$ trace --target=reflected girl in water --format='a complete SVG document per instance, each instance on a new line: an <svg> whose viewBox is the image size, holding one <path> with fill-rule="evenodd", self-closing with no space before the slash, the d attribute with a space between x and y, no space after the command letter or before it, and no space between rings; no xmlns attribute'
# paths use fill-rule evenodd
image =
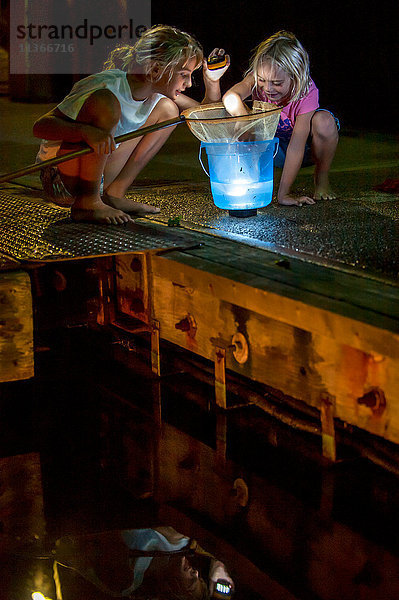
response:
<svg viewBox="0 0 399 600"><path fill-rule="evenodd" d="M58 541L55 556L55 577L60 597L64 600L85 596L85 600L115 597L138 599L191 600L204 600L212 597L216 581L222 579L228 582L233 591L234 584L223 563L201 548L195 540L191 540L170 527L158 527L151 529L136 529L108 532L75 537L65 537Z"/></svg>

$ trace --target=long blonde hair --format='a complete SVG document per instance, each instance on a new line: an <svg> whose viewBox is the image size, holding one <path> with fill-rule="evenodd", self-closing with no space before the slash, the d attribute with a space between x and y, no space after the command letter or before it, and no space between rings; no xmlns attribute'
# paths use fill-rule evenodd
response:
<svg viewBox="0 0 399 600"><path fill-rule="evenodd" d="M290 78L292 83L290 93L290 102L296 100L304 96L308 93L310 85L309 60L308 54L292 32L281 30L260 43L255 49L250 64L250 66L246 74L253 74L255 81L255 88L257 85L257 76L258 70L264 63L268 61L284 70Z"/></svg>
<svg viewBox="0 0 399 600"><path fill-rule="evenodd" d="M203 58L203 50L201 45L193 36L174 27L166 25L155 25L144 32L133 46L125 45L115 48L110 54L104 65L105 70L117 68L131 73L137 71L149 75L155 63L160 67L159 72L154 81L159 81L166 72L170 81L176 68L183 67L190 60L194 58L196 62L196 69L201 66Z"/></svg>

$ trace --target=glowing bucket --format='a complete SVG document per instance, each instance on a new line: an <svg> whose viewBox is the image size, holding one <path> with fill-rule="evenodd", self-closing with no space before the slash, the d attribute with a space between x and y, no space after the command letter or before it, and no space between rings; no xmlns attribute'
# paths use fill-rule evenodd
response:
<svg viewBox="0 0 399 600"><path fill-rule="evenodd" d="M235 216L250 216L256 213L256 209L267 206L272 201L273 185L273 160L278 148L278 138L272 140L248 142L222 143L215 143L201 142L200 153L200 162L205 172L210 178L211 190L214 202L217 207L227 210ZM201 159L202 147L206 150L209 168L209 175L205 169Z"/></svg>

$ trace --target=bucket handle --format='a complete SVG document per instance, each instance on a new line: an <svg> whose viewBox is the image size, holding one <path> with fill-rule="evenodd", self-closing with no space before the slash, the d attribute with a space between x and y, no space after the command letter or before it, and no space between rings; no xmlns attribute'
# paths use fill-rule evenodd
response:
<svg viewBox="0 0 399 600"><path fill-rule="evenodd" d="M202 158L202 150L204 146L203 147L202 141L199 150L199 156L198 154L199 161L203 170L208 177L210 178L210 176L203 163Z"/></svg>
<svg viewBox="0 0 399 600"><path fill-rule="evenodd" d="M276 156L279 148L279 138L274 138L275 143L275 147L273 155L273 160Z"/></svg>
<svg viewBox="0 0 399 600"><path fill-rule="evenodd" d="M203 163L202 159L202 155L203 143L201 142L199 150L199 156L198 154L199 161L203 170L208 177L210 178L210 176ZM278 138L274 138L275 148L274 147L273 159L274 159L278 151L279 145L279 140Z"/></svg>

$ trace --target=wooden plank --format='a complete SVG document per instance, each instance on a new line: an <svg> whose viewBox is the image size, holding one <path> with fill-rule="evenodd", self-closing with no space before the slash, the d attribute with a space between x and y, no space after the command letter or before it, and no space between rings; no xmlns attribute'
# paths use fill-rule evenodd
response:
<svg viewBox="0 0 399 600"><path fill-rule="evenodd" d="M313 261L313 257L309 256L309 260L286 255L261 248L255 248L239 242L186 230L179 230L179 234L188 246L192 245L195 247L181 251L168 250L168 255L171 259L183 261L197 258L204 259L205 269L212 269L215 273L219 268L222 275L224 269L231 270L237 275L250 274L256 277L263 277L271 281L279 282L285 286L293 286L299 295L301 290L316 293L312 300L318 305L325 299L334 298L341 303L346 302L356 307L366 308L374 313L379 313L399 319L399 282L369 275L344 264L334 263L323 265Z"/></svg>
<svg viewBox="0 0 399 600"><path fill-rule="evenodd" d="M188 250L186 253L224 266L228 266L238 270L260 276L292 286L298 289L314 292L320 295L347 302L354 305L399 318L399 285L392 281L388 281L363 274L346 271L344 265L338 265L326 267L310 261L301 260L276 254L260 249L251 248L242 244L232 243L226 244L222 242L212 244L208 242L199 249Z"/></svg>
<svg viewBox="0 0 399 600"><path fill-rule="evenodd" d="M19 271L5 271L0 273L0 382L12 381L31 378L34 374L33 329L33 321L31 287L30 279L27 273Z"/></svg>
<svg viewBox="0 0 399 600"><path fill-rule="evenodd" d="M151 365L152 371L155 375L159 376L161 375L160 354L160 329L159 322L153 319L151 329Z"/></svg>
<svg viewBox="0 0 399 600"><path fill-rule="evenodd" d="M267 280L244 275L238 279L232 279L237 272L227 270L229 277L217 275L212 271L212 264L196 259L194 268L182 261L176 262L170 260L170 254L168 258L153 257L153 274L155 287L155 278L161 278L164 290L169 289L169 293L175 289L180 289L184 298L191 298L190 305L199 303L193 296L201 295L203 303L210 304L212 298L216 298L289 325L331 338L340 343L368 352L373 352L399 359L399 337L397 320L387 318L374 319L377 324L370 325L367 321L360 321L357 317L362 316L362 311L357 308L352 317L346 317L333 310L337 304L325 302L327 308L320 308L310 301L309 294L300 301L288 295L294 290L289 286L275 285ZM374 313L369 318L372 322ZM208 312L209 316L215 314Z"/></svg>
<svg viewBox="0 0 399 600"><path fill-rule="evenodd" d="M386 307L386 314L377 309L378 304L369 303L374 308L366 308L352 303L336 294L335 298L331 287L331 296L318 292L317 273L313 272L309 273L309 279L313 279L315 291L307 290L287 283L285 274L280 280L254 274L244 268L239 270L227 264L207 260L185 253L172 256L168 255L170 259L174 258L183 264L243 283L250 286L269 290L292 299L320 308L392 331L399 332L399 319L397 315L397 302L399 305L399 297L396 304L393 297L389 302L389 306ZM380 293L382 299L384 295L385 289L382 285ZM356 292L356 282L354 282L354 289ZM393 286L388 286L390 292ZM359 290L358 295L361 295Z"/></svg>
<svg viewBox="0 0 399 600"><path fill-rule="evenodd" d="M225 374L226 362L226 352L225 348L215 347L215 353L214 357L215 365L215 397L217 406L223 409L226 409L226 378Z"/></svg>
<svg viewBox="0 0 399 600"><path fill-rule="evenodd" d="M328 394L324 393L321 396L321 403L320 407L321 417L322 441L322 452L324 457L333 462L336 460L336 451L335 428L334 424L335 408L335 399Z"/></svg>
<svg viewBox="0 0 399 600"><path fill-rule="evenodd" d="M213 361L216 339L222 347L229 348L235 335L239 332L246 339L249 349L248 359L243 364L235 360L232 347L226 354L226 367L252 380L264 383L306 403L320 409L322 393L336 397L336 417L394 442L399 442L399 405L396 400L399 392L399 335L256 287L250 286L169 260L154 257L152 270L154 314L159 321L162 338ZM386 400L385 409L377 413L372 407L361 401L372 390L377 390ZM196 324L195 330L187 331L175 326L189 317Z"/></svg>
<svg viewBox="0 0 399 600"><path fill-rule="evenodd" d="M118 311L136 318L149 325L151 320L148 275L148 262L150 258L148 253L140 252L126 255L122 254L115 257L116 270L116 284L118 288L117 303L117 307Z"/></svg>

